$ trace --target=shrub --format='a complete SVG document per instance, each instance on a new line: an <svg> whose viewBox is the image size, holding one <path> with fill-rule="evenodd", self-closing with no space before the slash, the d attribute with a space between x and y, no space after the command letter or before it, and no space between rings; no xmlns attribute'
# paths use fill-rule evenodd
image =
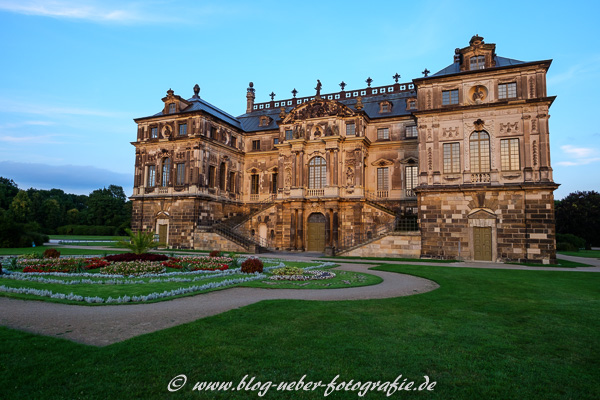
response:
<svg viewBox="0 0 600 400"><path fill-rule="evenodd" d="M557 243L557 250L562 251L578 251L581 249L586 247L586 240L573 234L557 234L556 239ZM569 250L562 250L558 249L559 244L567 244L571 245Z"/></svg>
<svg viewBox="0 0 600 400"><path fill-rule="evenodd" d="M161 254L145 253L141 254L127 253L112 255L104 257L105 261L113 262L144 261L165 261L169 259L169 257L165 255Z"/></svg>
<svg viewBox="0 0 600 400"><path fill-rule="evenodd" d="M572 244L567 242L558 242L556 246L556 250L559 251L576 252L580 250Z"/></svg>
<svg viewBox="0 0 600 400"><path fill-rule="evenodd" d="M209 253L209 257L219 257L221 256L221 252L217 250L214 250Z"/></svg>
<svg viewBox="0 0 600 400"><path fill-rule="evenodd" d="M117 245L123 246L130 249L133 253L138 254L146 253L150 249L158 247L160 244L154 241L154 233L151 231L144 231L140 230L135 233L131 229L126 229L127 234L130 236L129 242L123 241L119 241Z"/></svg>
<svg viewBox="0 0 600 400"><path fill-rule="evenodd" d="M262 273L263 271L263 263L260 259L256 258L247 258L241 265L241 272L246 273Z"/></svg>
<svg viewBox="0 0 600 400"><path fill-rule="evenodd" d="M50 249L46 249L43 254L43 258L60 258L60 253L58 250L51 248Z"/></svg>

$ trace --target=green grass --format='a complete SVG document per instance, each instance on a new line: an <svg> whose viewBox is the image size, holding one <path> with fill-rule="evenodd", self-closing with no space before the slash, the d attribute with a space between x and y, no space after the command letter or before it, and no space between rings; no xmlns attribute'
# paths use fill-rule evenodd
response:
<svg viewBox="0 0 600 400"><path fill-rule="evenodd" d="M126 253L130 251L112 250L90 249L68 248L57 246L35 246L37 247L19 248L0 248L0 255L16 255L29 254L33 253L41 255L45 250L50 249L55 249L59 251L63 255L97 255L101 256L105 254L109 254Z"/></svg>
<svg viewBox="0 0 600 400"><path fill-rule="evenodd" d="M62 240L108 240L112 241L125 240L129 239L129 236L107 236L87 235L83 235L79 236L75 235L49 235L49 239Z"/></svg>
<svg viewBox="0 0 600 400"><path fill-rule="evenodd" d="M258 399L256 392L191 392L195 381L232 381L235 385L247 374L263 382L296 381L306 374L305 381L329 381L339 374L339 380L392 380L401 373L407 379L420 381L425 374L438 383L432 392L397 393L390 398L465 399L597 399L600 388L600 274L584 272L498 270L403 265L381 267L388 271L418 275L436 281L441 288L425 294L383 300L326 302L281 300L265 301L218 315L100 348L76 344L65 340L0 328L0 398L47 399ZM264 398L273 399L323 399L324 388L311 392L276 392L273 387ZM167 392L167 383L179 373L188 376L188 384L176 394ZM335 399L357 399L356 393L340 392L329 397ZM367 399L385 399L383 393L369 393Z"/></svg>
<svg viewBox="0 0 600 400"><path fill-rule="evenodd" d="M386 261L409 262L415 262L420 263L418 262L439 263L453 263L459 260L451 260L429 259L402 258L384 257L358 257L336 256L332 257L326 256L322 256L325 258L342 259L357 260L355 259L364 260Z"/></svg>
<svg viewBox="0 0 600 400"><path fill-rule="evenodd" d="M557 253L560 254L571 256L589 258L600 258L600 250L581 250L577 252L561 251Z"/></svg>
<svg viewBox="0 0 600 400"><path fill-rule="evenodd" d="M586 264L562 259L557 259L557 264L551 264L529 263L506 263L513 265L519 265L535 267L545 267L566 268L589 267L593 267L593 265Z"/></svg>

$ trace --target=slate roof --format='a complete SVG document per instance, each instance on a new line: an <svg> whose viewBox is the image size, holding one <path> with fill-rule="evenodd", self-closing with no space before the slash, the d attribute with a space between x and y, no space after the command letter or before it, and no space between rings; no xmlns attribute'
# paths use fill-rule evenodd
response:
<svg viewBox="0 0 600 400"><path fill-rule="evenodd" d="M456 62L428 77L436 77L460 73L460 62ZM496 64L495 68L508 66L521 64L525 64L526 62L518 60L497 56L495 58Z"/></svg>
<svg viewBox="0 0 600 400"><path fill-rule="evenodd" d="M412 90L398 93L393 93L362 97L363 110L370 119L385 118L412 114L406 108L406 98L416 98L416 91ZM241 123L242 129L246 132L252 132L275 129L279 128L277 122L281 120L279 117L280 109L272 108L273 109L260 110L238 116L237 118ZM392 112L380 114L379 112L380 108L379 103L384 100L386 100L392 103ZM351 109L355 111L356 97L335 100L347 106ZM268 116L273 119L268 126L259 126L260 117L264 115ZM289 113L294 107L290 106L285 108L286 113Z"/></svg>
<svg viewBox="0 0 600 400"><path fill-rule="evenodd" d="M198 97L192 97L186 101L193 103L185 109L180 111L178 114L182 114L199 111L203 111L229 124L238 128L243 129L238 119L213 105ZM151 116L152 117L156 117L166 115L162 111Z"/></svg>

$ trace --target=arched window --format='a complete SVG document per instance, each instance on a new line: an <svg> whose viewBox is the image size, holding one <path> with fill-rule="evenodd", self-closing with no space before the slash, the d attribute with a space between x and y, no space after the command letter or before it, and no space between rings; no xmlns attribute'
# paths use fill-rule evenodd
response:
<svg viewBox="0 0 600 400"><path fill-rule="evenodd" d="M484 131L474 131L470 138L470 154L471 172L476 173L485 173L490 171L490 138L488 133Z"/></svg>
<svg viewBox="0 0 600 400"><path fill-rule="evenodd" d="M170 158L165 158L163 161L162 165L161 176L161 186L165 187L168 186L169 182L170 176L171 163Z"/></svg>
<svg viewBox="0 0 600 400"><path fill-rule="evenodd" d="M324 158L320 157L314 157L309 163L309 189L320 189L326 187L326 163Z"/></svg>

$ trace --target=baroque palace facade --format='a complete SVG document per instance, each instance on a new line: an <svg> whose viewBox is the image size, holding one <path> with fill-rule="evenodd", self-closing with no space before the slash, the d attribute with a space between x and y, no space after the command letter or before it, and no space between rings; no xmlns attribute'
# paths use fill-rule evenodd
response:
<svg viewBox="0 0 600 400"><path fill-rule="evenodd" d="M248 251L269 250L324 251L358 255L386 255L498 261L524 260L548 263L555 259L553 192L558 185L553 182L549 146L548 112L554 98L546 95L546 74L551 61L524 62L495 55L495 44L486 44L480 36L474 36L465 48L455 50L453 63L440 71L402 84L397 73L392 84L374 87L369 77L366 88L348 91L343 81L339 92L322 94L319 80L314 96L288 98L257 103L252 82L247 89L247 112L235 118L200 98L197 84L192 97L186 100L169 89L160 113L134 120L138 126L136 153L132 224L135 229L153 230L168 247Z"/></svg>

